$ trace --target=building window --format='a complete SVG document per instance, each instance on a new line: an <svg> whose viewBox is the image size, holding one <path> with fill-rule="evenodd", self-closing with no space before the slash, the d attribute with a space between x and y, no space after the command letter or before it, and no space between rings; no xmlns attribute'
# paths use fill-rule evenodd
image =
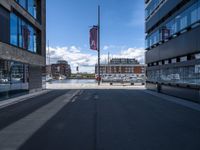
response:
<svg viewBox="0 0 200 150"><path fill-rule="evenodd" d="M195 59L200 59L200 53L196 54L195 55Z"/></svg>
<svg viewBox="0 0 200 150"><path fill-rule="evenodd" d="M10 26L11 34L10 38L11 40L10 44L14 45L18 47L22 48L35 53L39 52L37 46L37 38L39 34L36 31L33 27L22 19L17 16L13 13L11 13L11 21Z"/></svg>
<svg viewBox="0 0 200 150"><path fill-rule="evenodd" d="M5 92L13 90L28 90L28 85L29 77L28 73L29 75L28 65L20 63L21 62L9 61L0 59L0 93L3 92Z"/></svg>
<svg viewBox="0 0 200 150"><path fill-rule="evenodd" d="M17 46L18 44L18 28L17 30L18 24L18 19L16 15L12 13L10 17L10 43L13 45Z"/></svg>
<svg viewBox="0 0 200 150"><path fill-rule="evenodd" d="M162 65L162 61L159 61L159 66L161 66Z"/></svg>
<svg viewBox="0 0 200 150"><path fill-rule="evenodd" d="M169 60L165 60L164 62L165 66L167 64L169 64Z"/></svg>
<svg viewBox="0 0 200 150"><path fill-rule="evenodd" d="M166 0L152 0L148 5L145 10L145 16L146 20L157 8L158 10L159 5Z"/></svg>
<svg viewBox="0 0 200 150"><path fill-rule="evenodd" d="M159 29L156 31L146 36L146 49L147 49L154 45L158 42L162 40L167 40L169 36L177 37L177 33L186 28L193 25L195 22L200 21L200 0L197 0L199 1L195 3L190 7L186 9L182 12L173 18L168 22L164 25L163 26L165 30L162 30L162 31ZM163 31L165 31L164 33L163 35ZM160 31L160 36L159 34Z"/></svg>
<svg viewBox="0 0 200 150"><path fill-rule="evenodd" d="M185 57L180 57L180 62L188 61L187 60L187 56L183 56Z"/></svg>
<svg viewBox="0 0 200 150"><path fill-rule="evenodd" d="M187 15L188 14L184 13L181 15L180 24L180 30L181 30L187 27L188 25L187 21L188 22L187 20L188 18L187 19Z"/></svg>
<svg viewBox="0 0 200 150"><path fill-rule="evenodd" d="M18 0L18 3L24 8L28 7L26 5L26 0Z"/></svg>
<svg viewBox="0 0 200 150"><path fill-rule="evenodd" d="M39 19L39 16L37 16L38 14L39 3L37 3L37 0L16 0L17 3L21 5L24 9L28 11L28 13L32 15L34 18Z"/></svg>
<svg viewBox="0 0 200 150"><path fill-rule="evenodd" d="M198 9L198 20L200 20L200 0L199 0L197 5L198 7L197 11Z"/></svg>
<svg viewBox="0 0 200 150"><path fill-rule="evenodd" d="M175 58L173 59L171 59L171 63L177 63L177 59Z"/></svg>
<svg viewBox="0 0 200 150"><path fill-rule="evenodd" d="M38 17L36 15L36 8L37 4L36 6L36 0L28 0L28 11L34 18Z"/></svg>
<svg viewBox="0 0 200 150"><path fill-rule="evenodd" d="M197 15L198 16L197 4L195 4L195 5L191 7L191 24L195 23L198 19Z"/></svg>

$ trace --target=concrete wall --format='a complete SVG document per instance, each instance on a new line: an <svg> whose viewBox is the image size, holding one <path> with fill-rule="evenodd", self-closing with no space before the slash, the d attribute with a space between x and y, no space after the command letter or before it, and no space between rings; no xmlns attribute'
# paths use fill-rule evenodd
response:
<svg viewBox="0 0 200 150"><path fill-rule="evenodd" d="M199 89L182 87L178 87L166 85L161 85L160 92L166 94L177 97L189 100L195 102L200 103L200 91ZM157 85L154 83L147 83L146 85L147 89L155 91L157 91Z"/></svg>
<svg viewBox="0 0 200 150"><path fill-rule="evenodd" d="M11 11L11 1L13 0L0 0L0 5L1 5L8 10Z"/></svg>
<svg viewBox="0 0 200 150"><path fill-rule="evenodd" d="M34 66L30 65L29 68L29 89L30 91L40 89L42 89L42 68L38 66Z"/></svg>
<svg viewBox="0 0 200 150"><path fill-rule="evenodd" d="M43 56L37 55L33 53L20 49L4 43L0 42L0 59L11 60L20 62L33 65L44 66L45 64L45 58Z"/></svg>

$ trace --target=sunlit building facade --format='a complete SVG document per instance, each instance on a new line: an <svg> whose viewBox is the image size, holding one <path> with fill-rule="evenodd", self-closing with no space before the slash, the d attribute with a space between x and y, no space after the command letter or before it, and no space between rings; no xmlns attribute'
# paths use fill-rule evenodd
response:
<svg viewBox="0 0 200 150"><path fill-rule="evenodd" d="M146 16L146 50L147 50L146 54L147 72L146 70L147 78L147 88L153 90L157 90L164 93L183 98L198 102L200 102L200 37L200 0L145 0L146 8L145 12Z"/></svg>
<svg viewBox="0 0 200 150"><path fill-rule="evenodd" d="M100 67L100 72L101 76L108 75L123 75L132 76L134 75L139 77L140 76L144 76L145 74L145 70L146 66L144 64L140 64L136 59L122 58L114 58L110 60L108 64L101 64ZM95 65L95 74L98 74L98 65Z"/></svg>
<svg viewBox="0 0 200 150"><path fill-rule="evenodd" d="M1 0L0 3L0 97L8 96L14 93L18 93L24 91L31 92L42 89L42 68L45 64L46 34L46 0Z"/></svg>

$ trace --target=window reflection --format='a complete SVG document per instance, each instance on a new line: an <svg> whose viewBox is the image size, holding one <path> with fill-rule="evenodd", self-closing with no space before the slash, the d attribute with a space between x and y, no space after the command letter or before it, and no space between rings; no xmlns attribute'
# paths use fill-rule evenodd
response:
<svg viewBox="0 0 200 150"><path fill-rule="evenodd" d="M147 35L146 42L146 48L149 48L154 45L160 42L161 41L168 39L171 36L175 37L178 32L184 31L187 27L191 26L199 21L200 21L200 0L196 0L196 3L195 3L191 6L185 10L181 13L176 16L172 19L170 20L164 25L161 28L154 32L149 35ZM160 36L158 36L159 33L157 32L160 32ZM167 28L164 30L162 29Z"/></svg>
<svg viewBox="0 0 200 150"><path fill-rule="evenodd" d="M149 4L145 10L145 15L146 19L156 10L161 3L162 2L166 1L164 0L152 0Z"/></svg>
<svg viewBox="0 0 200 150"><path fill-rule="evenodd" d="M39 16L37 16L37 8L39 8L37 1L38 0L16 0L17 4L18 3L31 14L34 18L39 19Z"/></svg>
<svg viewBox="0 0 200 150"><path fill-rule="evenodd" d="M10 91L15 90L28 90L28 77L29 79L28 72L28 65L23 64L18 62L3 60L0 59L0 92Z"/></svg>
<svg viewBox="0 0 200 150"><path fill-rule="evenodd" d="M10 21L10 30L11 28L10 33L10 43L13 45L17 46L18 45L18 41L17 34L18 34L17 29L17 22L18 24L17 20L17 16L15 14L11 14Z"/></svg>
<svg viewBox="0 0 200 150"><path fill-rule="evenodd" d="M18 2L22 7L26 8L26 0L18 0Z"/></svg>
<svg viewBox="0 0 200 150"><path fill-rule="evenodd" d="M147 71L147 80L153 82L159 82L157 81L164 83L170 83L185 84L196 85L200 85L200 66L198 63L197 65L185 67L179 67L164 69L159 70L155 70Z"/></svg>
<svg viewBox="0 0 200 150"><path fill-rule="evenodd" d="M30 51L35 53L38 52L37 47L37 33L35 29L29 24L22 19L15 15L16 14L11 13L11 22L10 26L11 34L10 36L11 42L10 41L11 44L19 47Z"/></svg>

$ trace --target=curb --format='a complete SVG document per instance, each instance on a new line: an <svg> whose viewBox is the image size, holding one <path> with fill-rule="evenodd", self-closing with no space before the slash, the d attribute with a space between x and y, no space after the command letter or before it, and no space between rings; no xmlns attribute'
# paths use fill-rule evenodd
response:
<svg viewBox="0 0 200 150"><path fill-rule="evenodd" d="M21 96L5 100L4 101L0 101L0 109L2 109L9 106L16 104L20 102L22 102L31 98L41 95L45 94L51 91L52 90L44 90L42 91L36 92L29 94L28 94Z"/></svg>

